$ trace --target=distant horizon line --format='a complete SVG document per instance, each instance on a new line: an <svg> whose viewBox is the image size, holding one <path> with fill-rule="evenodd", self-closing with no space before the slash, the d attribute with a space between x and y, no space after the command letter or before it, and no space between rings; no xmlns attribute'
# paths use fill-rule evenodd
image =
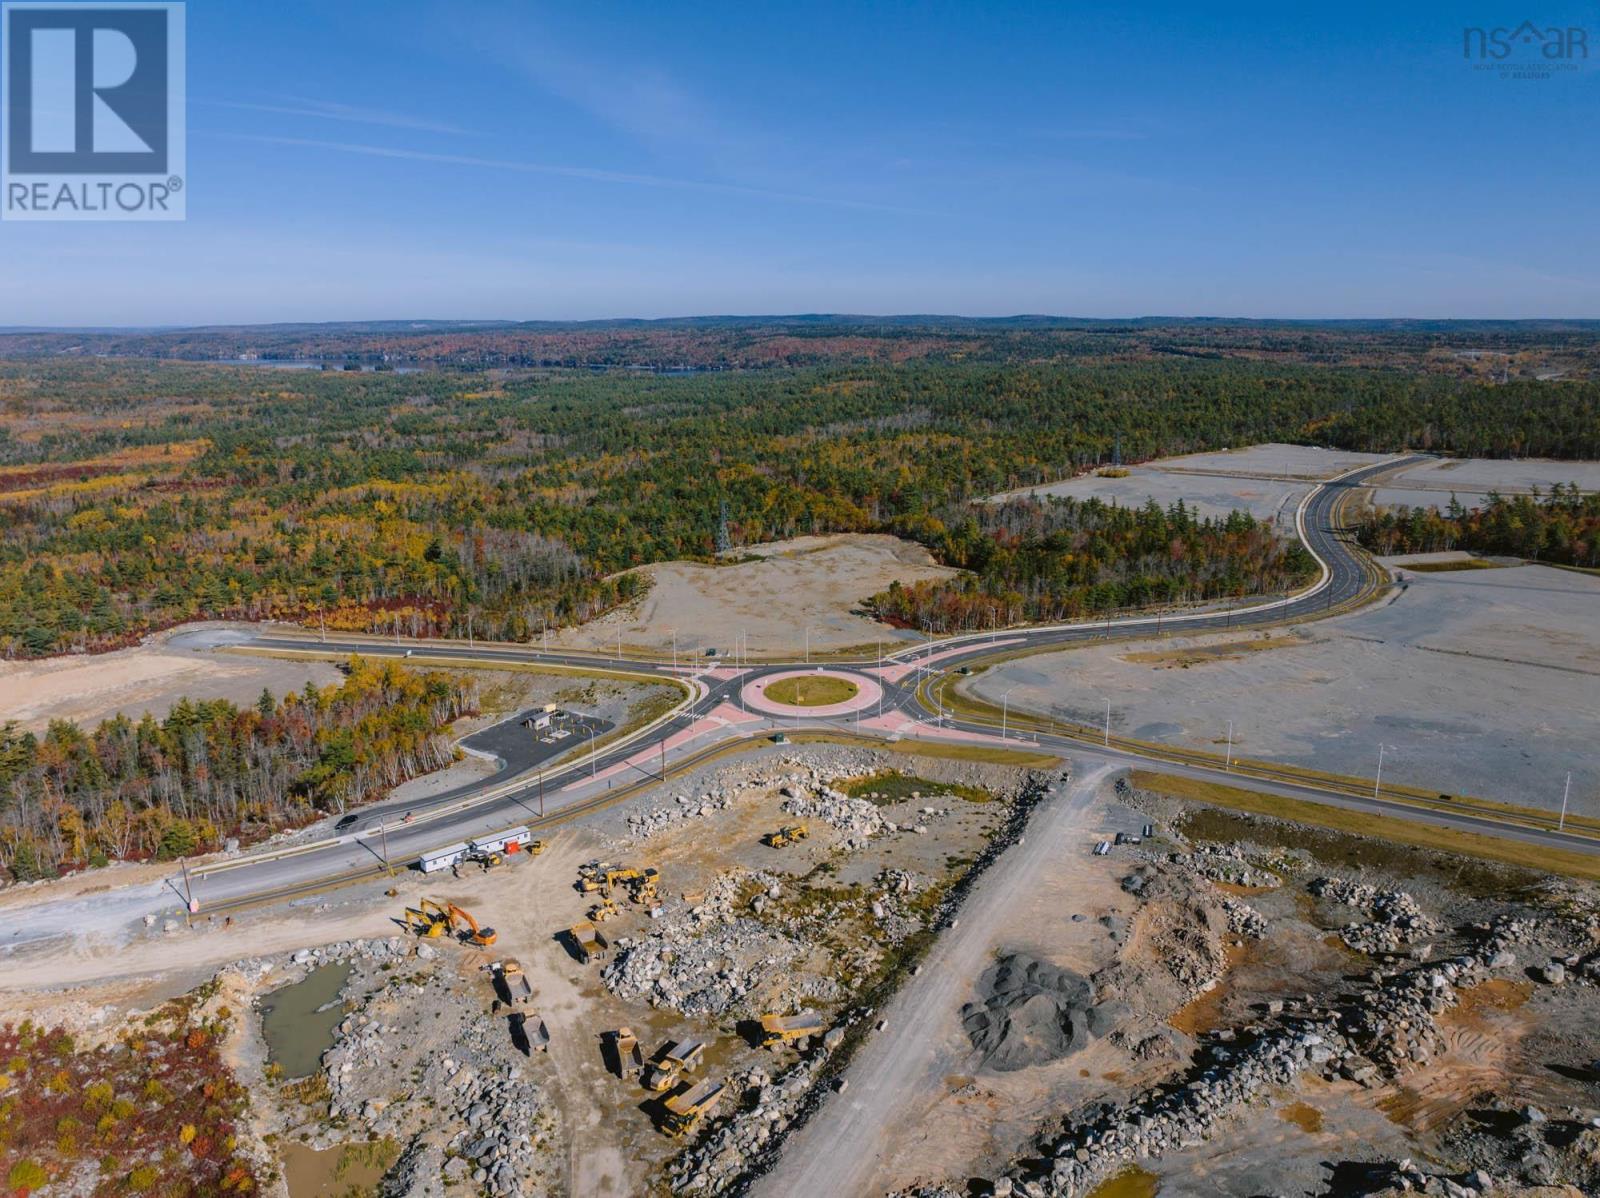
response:
<svg viewBox="0 0 1600 1198"><path fill-rule="evenodd" d="M1466 316L1343 316L1146 315L1110 317L1023 313L993 316L935 313L796 312L759 314L709 313L653 317L631 316L517 319L498 317L470 318L435 317L209 322L177 322L143 325L97 324L75 325L16 324L0 326L0 336L65 334L96 335L345 328L399 333L449 329L501 330L611 326L729 324L836 324L961 325L1105 326L1128 325L1289 325L1304 326L1383 325L1600 326L1600 317L1567 316L1472 317Z"/></svg>

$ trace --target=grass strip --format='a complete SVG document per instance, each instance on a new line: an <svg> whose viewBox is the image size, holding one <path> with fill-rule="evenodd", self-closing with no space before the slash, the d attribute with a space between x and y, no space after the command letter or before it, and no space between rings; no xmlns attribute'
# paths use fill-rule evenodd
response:
<svg viewBox="0 0 1600 1198"><path fill-rule="evenodd" d="M1600 858L1571 850L1511 840L1483 834L1248 790L1219 783L1136 769L1129 775L1133 786L1174 797L1350 834L1471 857L1532 870L1600 881Z"/></svg>

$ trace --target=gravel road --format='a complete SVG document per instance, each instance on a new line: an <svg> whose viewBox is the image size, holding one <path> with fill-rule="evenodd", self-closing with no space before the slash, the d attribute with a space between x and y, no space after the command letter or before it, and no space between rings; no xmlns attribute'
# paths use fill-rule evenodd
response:
<svg viewBox="0 0 1600 1198"><path fill-rule="evenodd" d="M925 960L921 974L908 982L882 1014L888 1026L866 1043L846 1072L847 1090L828 1099L814 1117L790 1139L776 1167L752 1191L759 1198L779 1198L796 1194L849 1196L869 1194L881 1147L912 1113L906 1109L915 1098L937 1092L954 1063L938 1053L941 1025L955 1017L985 966L1009 914L1036 883L1041 869L1064 854L1088 852L1082 820L1100 785L1117 767L1106 763L1068 784L1058 784L1032 817L1021 845L1014 846L994 863L959 913L957 926L943 935Z"/></svg>

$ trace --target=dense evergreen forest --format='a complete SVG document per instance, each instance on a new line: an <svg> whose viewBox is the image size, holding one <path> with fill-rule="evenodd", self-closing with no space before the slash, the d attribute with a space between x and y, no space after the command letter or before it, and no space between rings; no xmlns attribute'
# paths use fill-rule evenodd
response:
<svg viewBox="0 0 1600 1198"><path fill-rule="evenodd" d="M454 758L445 728L475 705L473 684L449 675L354 659L343 684L275 698L264 691L256 706L241 709L224 700L178 702L163 720L114 717L88 733L68 721L52 721L42 739L8 724L0 726L0 867L19 880L55 875L63 866L102 865L111 859L173 858L217 849L228 836L248 842L372 798L411 777L440 768Z"/></svg>
<svg viewBox="0 0 1600 1198"><path fill-rule="evenodd" d="M1165 512L1153 502L1139 509L1054 497L1017 499L951 510L952 528L935 519L915 521L907 530L931 546L942 561L972 572L943 582L925 581L905 587L897 583L871 599L875 611L884 620L937 634L1002 626L1015 623L1061 621L1120 609L1265 594L1290 588L1315 573L1315 562L1299 543L1278 539L1270 526L1238 511L1221 521L1196 520L1181 502Z"/></svg>
<svg viewBox="0 0 1600 1198"><path fill-rule="evenodd" d="M1454 499L1442 514L1430 508L1396 507L1371 514L1357 530L1361 543L1378 554L1397 554L1461 550L1591 568L1600 567L1600 493L1582 494L1575 486L1556 485L1549 493L1508 497L1491 493L1485 506L1469 510Z"/></svg>
<svg viewBox="0 0 1600 1198"><path fill-rule="evenodd" d="M630 598L638 582L614 572L656 560L710 556L724 499L735 545L826 531L891 531L917 536L945 561L975 568L985 601L917 598L903 618L982 619L994 605L1013 617L1281 585L1300 565L1253 527L1191 527L1185 518L1059 508L963 512L975 498L1060 478L1110 460L1117 442L1126 461L1273 439L1369 450L1420 449L1489 456L1600 457L1600 384L1578 381L1483 383L1422 373L1189 358L1007 365L930 362L662 376L629 372L547 371L328 372L135 361L0 360L0 655L36 655L114 647L149 629L203 616L298 618L345 628L527 638Z"/></svg>

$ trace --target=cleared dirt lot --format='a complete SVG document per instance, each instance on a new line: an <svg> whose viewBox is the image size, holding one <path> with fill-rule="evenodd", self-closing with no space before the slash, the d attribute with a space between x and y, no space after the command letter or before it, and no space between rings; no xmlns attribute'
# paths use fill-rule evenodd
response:
<svg viewBox="0 0 1600 1198"><path fill-rule="evenodd" d="M140 646L101 655L0 663L0 722L14 720L26 730L43 730L52 719L69 719L89 726L122 712L135 720L147 711L160 719L179 698L226 699L240 705L252 703L264 687L276 694L302 689L309 680L319 686L340 681L341 675L332 662L298 662L217 654L212 649L250 635L238 627L206 625L178 629L151 637Z"/></svg>
<svg viewBox="0 0 1600 1198"><path fill-rule="evenodd" d="M1565 773L1572 770L1572 810L1600 815L1600 768L1591 749L1600 709L1600 579L1543 567L1421 574L1402 570L1404 588L1376 606L1338 619L1264 635L1222 634L1032 656L1000 665L965 684L995 704L1009 687L1011 705L1098 727L1110 698L1113 729L1146 740L1223 752L1231 719L1236 754L1365 778L1374 772L1379 742L1386 743L1384 777L1398 783L1548 808L1560 806Z"/></svg>
<svg viewBox="0 0 1600 1198"><path fill-rule="evenodd" d="M822 652L873 645L910 636L857 613L861 601L897 580L904 583L951 576L957 571L937 566L919 545L881 534L798 538L744 549L753 559L717 567L677 561L640 568L654 584L644 599L625 611L615 612L551 640L571 649L614 650L620 637L624 647L670 650L675 628L679 653L696 657L712 647L730 656L741 633L751 657L791 656L803 652L809 624L811 649Z"/></svg>
<svg viewBox="0 0 1600 1198"><path fill-rule="evenodd" d="M1585 491L1600 490L1600 463L1556 461L1534 459L1508 461L1479 459L1445 459L1419 463L1384 480L1383 485L1369 489L1370 501L1377 506L1447 507L1453 494L1465 507L1482 505L1491 491L1512 495L1531 493L1535 488L1547 493L1556 484L1575 484Z"/></svg>
<svg viewBox="0 0 1600 1198"><path fill-rule="evenodd" d="M1130 467L1127 477L1117 478L1089 475L1006 495L1048 495L1086 499L1093 497L1124 506L1141 506L1152 499L1165 509L1181 500L1204 517L1221 517L1236 509L1246 511L1258 519L1281 518L1286 528L1292 521L1294 505L1315 482L1356 467L1383 460L1383 456L1278 444L1264 444L1240 449L1174 457Z"/></svg>

